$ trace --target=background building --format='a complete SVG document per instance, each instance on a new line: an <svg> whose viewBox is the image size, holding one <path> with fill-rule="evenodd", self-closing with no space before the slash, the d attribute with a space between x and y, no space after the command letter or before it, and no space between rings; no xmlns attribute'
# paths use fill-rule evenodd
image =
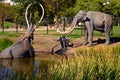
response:
<svg viewBox="0 0 120 80"><path fill-rule="evenodd" d="M7 4L14 5L16 4L12 1L14 0L0 0L0 2Z"/></svg>

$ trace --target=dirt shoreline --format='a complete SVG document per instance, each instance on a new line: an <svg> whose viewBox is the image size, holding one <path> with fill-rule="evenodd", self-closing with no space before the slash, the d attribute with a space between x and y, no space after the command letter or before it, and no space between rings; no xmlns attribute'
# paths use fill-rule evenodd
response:
<svg viewBox="0 0 120 80"><path fill-rule="evenodd" d="M40 37L36 36L34 40L34 42L33 46L35 50L36 53L34 54L39 55L45 54L46 55L52 54L50 53L52 48L56 45L60 43L56 41L58 37L52 36L46 36L48 37L44 36L38 36ZM83 40L83 36L82 38L77 38L73 40L70 41L74 44L73 49L72 47L68 48L67 52L65 53L68 55L74 55L75 54L77 49L80 48L91 48L91 47L85 46L82 45L84 38ZM120 44L120 41L115 42L110 44L111 45L106 45L104 44L105 40L105 38L101 37L102 38L94 37L94 46L91 46L94 47L98 48L97 47L99 48L99 46L106 46L110 47L111 46L115 46ZM60 49L60 44L59 46L54 49L56 50ZM101 43L100 41L101 39Z"/></svg>

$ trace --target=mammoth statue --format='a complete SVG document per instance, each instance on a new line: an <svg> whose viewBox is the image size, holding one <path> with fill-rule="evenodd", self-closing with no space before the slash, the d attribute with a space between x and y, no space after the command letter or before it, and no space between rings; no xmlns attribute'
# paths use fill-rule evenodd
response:
<svg viewBox="0 0 120 80"><path fill-rule="evenodd" d="M75 27L75 26L77 23L77 21L81 21L83 23L85 27L85 29L84 34L85 32L84 43L82 44L86 45L88 44L88 46L94 45L93 44L93 30L96 30L101 32L105 32L106 34L106 44L110 44L110 32L113 26L113 22L112 17L111 15L100 12L95 11L91 11L85 12L81 10L80 10L76 15L73 20L71 26L72 27L68 29L64 32L60 31L58 27L57 30L57 32L64 34L67 34L72 32Z"/></svg>
<svg viewBox="0 0 120 80"><path fill-rule="evenodd" d="M11 58L9 59L14 58L21 58L34 57L35 56L34 51L34 49L31 44L31 40L33 36L33 34L31 31L30 33L26 33L25 37L21 40L12 44L11 46L3 50L0 54L0 58L8 58L6 59Z"/></svg>
<svg viewBox="0 0 120 80"><path fill-rule="evenodd" d="M11 58L9 59L16 58L21 58L34 57L35 56L34 51L34 49L31 43L31 42L33 39L34 34L33 34L36 28L36 25L31 22L29 22L27 17L28 13L28 10L30 7L31 6L34 4L29 4L27 8L26 7L26 11L25 16L28 27L27 31L26 31L25 35L22 39L22 40L19 41L14 43L9 47L3 50L0 54L0 58ZM40 4L39 4L42 9L43 13L42 11L42 15L41 18L38 23L40 23L43 18L44 14L44 9L42 5Z"/></svg>

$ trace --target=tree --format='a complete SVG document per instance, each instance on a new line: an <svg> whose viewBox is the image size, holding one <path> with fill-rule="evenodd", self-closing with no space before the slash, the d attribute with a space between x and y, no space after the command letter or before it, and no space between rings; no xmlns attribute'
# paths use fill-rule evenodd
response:
<svg viewBox="0 0 120 80"><path fill-rule="evenodd" d="M110 0L109 4L107 6L106 4L104 10L107 14L108 13L114 16L114 23L115 23L119 24L117 25L120 26L120 1L118 0Z"/></svg>
<svg viewBox="0 0 120 80"><path fill-rule="evenodd" d="M17 12L19 17L20 15L19 21L22 21L20 20L25 21L25 16L24 18L26 7L31 3L43 3L41 1L37 0L14 0L17 4L18 2L18 4L15 10L16 12L16 14ZM32 12L32 16L33 20L32 18L33 22L37 22L41 14L42 15L41 11L42 12L40 7L39 4L35 4L30 7L28 15L30 15ZM17 18L17 20L18 20L18 19Z"/></svg>
<svg viewBox="0 0 120 80"><path fill-rule="evenodd" d="M77 0L74 7L74 12L76 13L80 10L88 11L92 10L90 11L102 11L104 0Z"/></svg>
<svg viewBox="0 0 120 80"><path fill-rule="evenodd" d="M88 11L92 10L93 11L98 11L107 13L113 15L115 17L117 17L119 22L120 22L120 1L118 0L67 0L69 1L63 0L14 0L19 3L19 11L21 12L17 12L20 14L24 12L25 12L26 6L31 3L35 2L39 3L39 2L44 6L45 10L45 15L44 19L47 18L51 19L49 20L54 20L54 17L58 17L59 18L65 16L70 17L68 16L72 17L76 15L75 14L80 10ZM32 10L36 10L38 6L35 6L37 7L32 9ZM104 3L107 3L105 2L109 2L109 4L104 5ZM39 7L38 9L39 13L40 13ZM23 14L22 15L23 17Z"/></svg>
<svg viewBox="0 0 120 80"><path fill-rule="evenodd" d="M54 21L55 20L57 27L58 25L58 21L61 17L65 16L69 17L67 16L71 16L71 14L72 10L71 12L72 8L73 6L74 8L74 2L75 4L76 0L67 0L69 1L63 0L42 0L43 3L45 8L46 15L47 19L48 17L50 21Z"/></svg>
<svg viewBox="0 0 120 80"><path fill-rule="evenodd" d="M12 17L13 15L13 7L12 6L8 4L0 3L0 7L1 5L0 10L0 27L2 28L2 32L4 32L4 21L8 18Z"/></svg>
<svg viewBox="0 0 120 80"><path fill-rule="evenodd" d="M98 11L113 15L114 17L114 21L118 22L119 26L120 24L120 1L118 0L77 0L76 2L73 11L74 9L74 15L80 10L88 11L92 10L93 11ZM117 18L118 21L116 21Z"/></svg>

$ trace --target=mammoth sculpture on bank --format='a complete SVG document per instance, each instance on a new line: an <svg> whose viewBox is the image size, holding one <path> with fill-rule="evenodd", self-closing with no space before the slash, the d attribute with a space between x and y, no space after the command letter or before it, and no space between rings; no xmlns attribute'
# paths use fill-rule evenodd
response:
<svg viewBox="0 0 120 80"><path fill-rule="evenodd" d="M31 6L34 4L29 4L27 8L26 9L25 16L28 27L27 32L26 30L25 36L22 38L23 39L17 42L13 43L14 44L9 47L3 50L0 54L0 58L11 58L9 59L16 58L21 58L34 57L35 56L34 51L34 49L31 43L31 39L32 41L33 39L34 34L33 34L36 28L36 25L29 21L28 20L27 16L28 14L28 10L30 7ZM41 18L38 23L40 23L43 18L44 14L44 9L42 5L40 4L39 4L42 9L42 14Z"/></svg>
<svg viewBox="0 0 120 80"><path fill-rule="evenodd" d="M82 44L86 45L88 44L88 46L94 45L93 44L93 30L96 30L101 32L105 32L106 34L106 44L110 44L110 31L112 30L113 24L112 16L111 15L100 12L92 11L85 12L81 10L76 14L76 15L73 20L71 26L72 27L68 29L64 32L60 31L57 27L57 32L64 34L67 34L72 32L75 27L75 26L77 23L77 21L80 21L84 24L85 28L84 34L85 32L84 43Z"/></svg>

